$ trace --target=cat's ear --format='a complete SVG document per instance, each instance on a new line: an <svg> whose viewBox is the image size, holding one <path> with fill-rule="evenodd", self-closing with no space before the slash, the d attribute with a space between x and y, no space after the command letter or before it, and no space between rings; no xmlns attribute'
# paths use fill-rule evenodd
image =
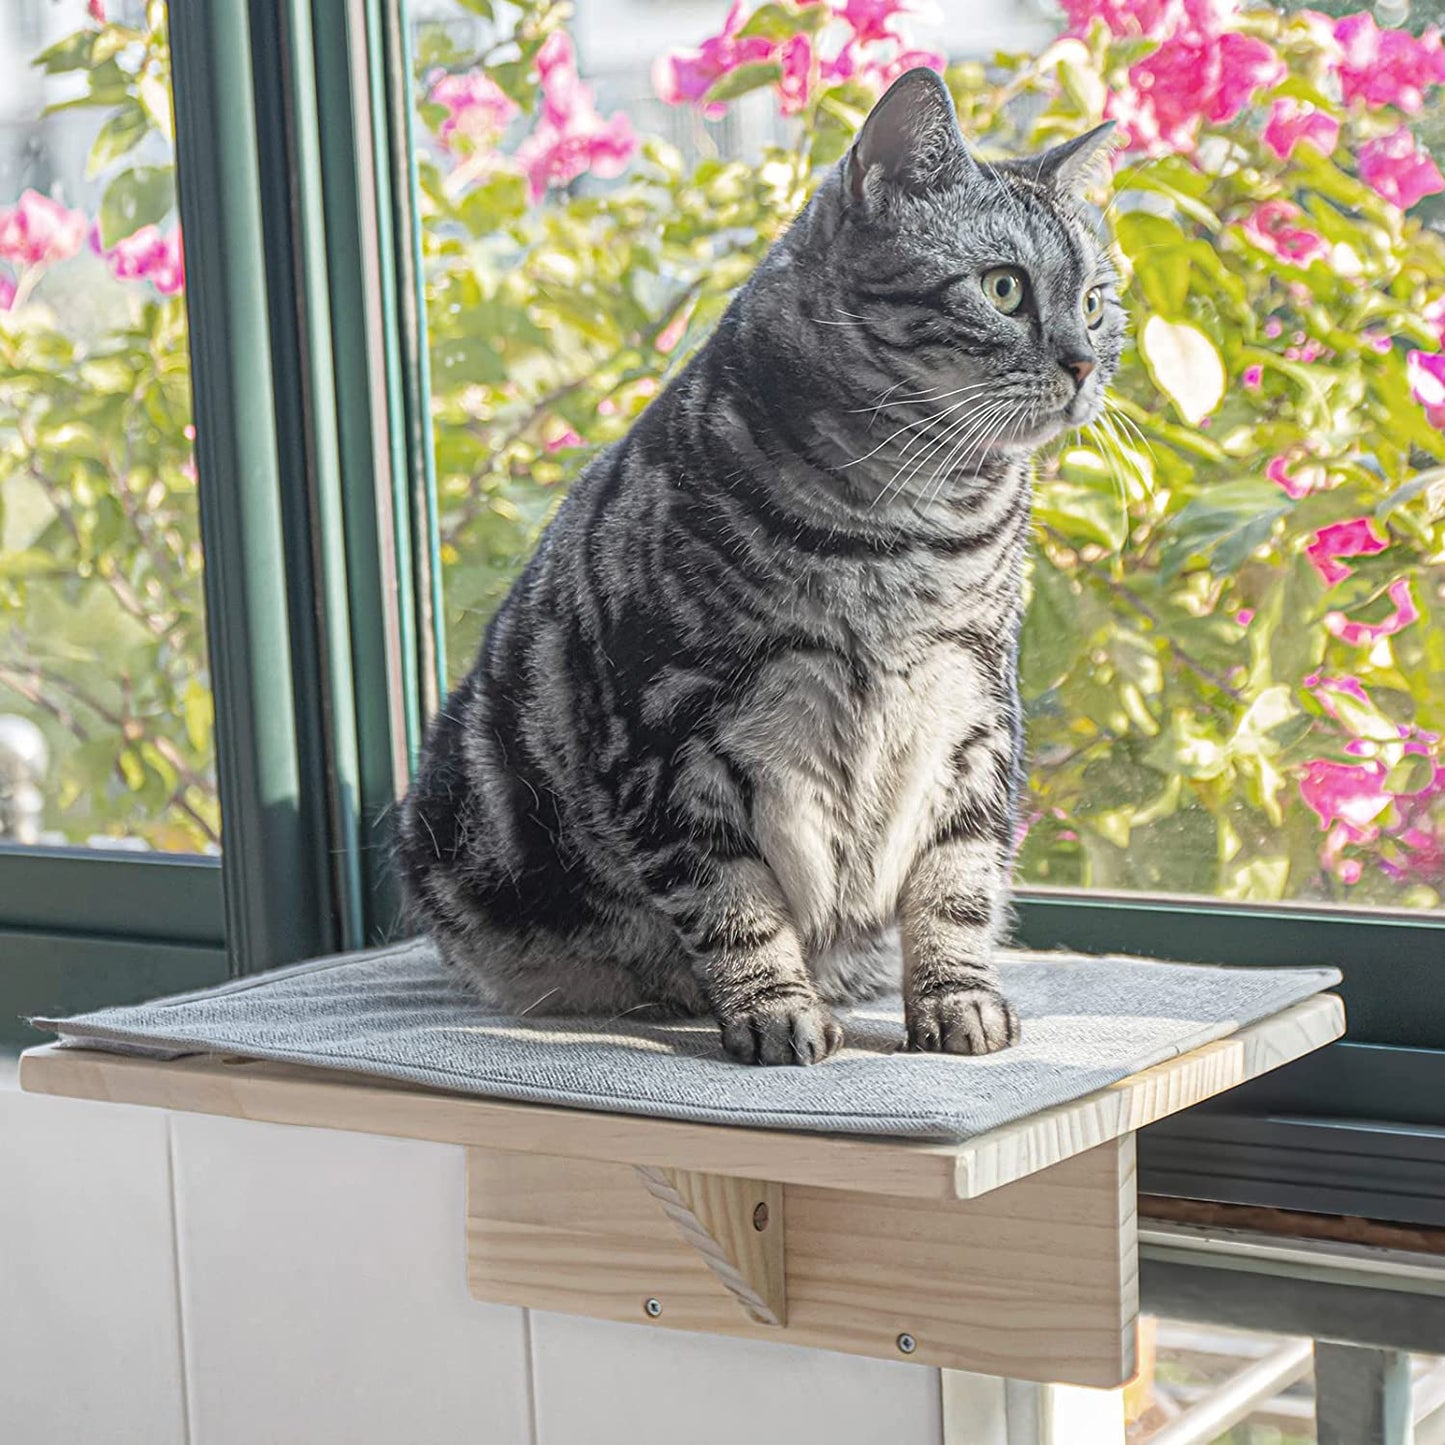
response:
<svg viewBox="0 0 1445 1445"><path fill-rule="evenodd" d="M917 193L958 182L974 168L960 132L952 98L940 75L922 66L906 72L895 81L871 111L846 157L844 174L847 191L855 201L863 201L871 188L879 183Z"/></svg>
<svg viewBox="0 0 1445 1445"><path fill-rule="evenodd" d="M1080 136L1056 145L1031 162L1025 163L1025 171L1033 167L1036 179L1058 191L1077 195L1082 193L1108 153L1114 122L1107 121Z"/></svg>

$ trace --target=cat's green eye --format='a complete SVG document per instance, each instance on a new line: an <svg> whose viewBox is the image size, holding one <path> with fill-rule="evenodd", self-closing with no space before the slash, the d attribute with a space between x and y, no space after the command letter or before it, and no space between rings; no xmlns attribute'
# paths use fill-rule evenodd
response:
<svg viewBox="0 0 1445 1445"><path fill-rule="evenodd" d="M1022 306L1026 290L1024 276L1019 270L1009 267L998 267L984 273L981 279L982 290L988 301L1003 314L1012 315Z"/></svg>
<svg viewBox="0 0 1445 1445"><path fill-rule="evenodd" d="M1095 286L1089 289L1083 297L1082 306L1083 317L1087 325L1091 328L1095 328L1101 323L1104 313L1104 297L1102 287Z"/></svg>

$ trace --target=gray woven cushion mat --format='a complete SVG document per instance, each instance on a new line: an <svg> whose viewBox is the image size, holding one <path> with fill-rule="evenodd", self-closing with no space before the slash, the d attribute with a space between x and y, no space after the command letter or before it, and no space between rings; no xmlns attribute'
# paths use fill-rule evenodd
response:
<svg viewBox="0 0 1445 1445"><path fill-rule="evenodd" d="M214 1051L355 1071L492 1097L670 1118L790 1129L959 1141L1075 1098L1239 1029L1340 981L1334 969L1228 969L1109 958L1011 955L1002 964L1003 985L1024 1019L1022 1042L1002 1053L981 1059L902 1053L902 1005L896 996L840 1011L847 1046L826 1063L808 1068L744 1066L725 1059L712 1021L639 1022L631 1018L515 1017L488 1011L423 941L412 941L381 950L326 958L169 999L36 1023L60 1033L66 1043L167 1056Z"/></svg>

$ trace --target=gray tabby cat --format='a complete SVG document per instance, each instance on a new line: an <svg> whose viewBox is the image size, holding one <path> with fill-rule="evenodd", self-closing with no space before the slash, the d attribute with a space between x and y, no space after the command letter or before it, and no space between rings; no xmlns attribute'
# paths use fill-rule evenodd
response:
<svg viewBox="0 0 1445 1445"><path fill-rule="evenodd" d="M1034 446L1097 415L1120 353L1123 319L1112 267L1076 193L1107 126L1024 162L985 167L966 151L947 90L930 70L904 74L874 108L851 150L731 304L716 333L619 442L586 468L488 629L478 662L433 723L400 829L403 874L416 918L491 1000L518 1011L616 1013L647 1008L715 1016L731 1057L768 1064L819 1062L842 1042L828 1003L862 999L896 981L899 929L910 1047L976 1055L1009 1046L1020 1032L991 960L1010 873L1022 742L1016 664Z"/></svg>

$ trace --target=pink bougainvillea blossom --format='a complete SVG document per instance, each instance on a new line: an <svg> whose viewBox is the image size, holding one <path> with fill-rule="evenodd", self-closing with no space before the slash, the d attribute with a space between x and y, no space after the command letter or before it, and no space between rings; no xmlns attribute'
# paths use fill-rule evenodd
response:
<svg viewBox="0 0 1445 1445"><path fill-rule="evenodd" d="M1388 586L1387 594L1392 604L1392 611L1379 624L1369 624L1349 619L1344 613L1336 611L1327 612L1324 619L1326 630L1343 642L1352 646L1372 646L1378 642L1401 631L1418 620L1420 615L1407 578L1399 578Z"/></svg>
<svg viewBox="0 0 1445 1445"><path fill-rule="evenodd" d="M7 311L11 308L16 296L17 290L16 282L8 275L0 272L0 310Z"/></svg>
<svg viewBox="0 0 1445 1445"><path fill-rule="evenodd" d="M1429 27L1417 38L1406 31L1392 28L1380 29L1367 11L1341 18L1334 26L1334 35L1342 50L1338 72L1343 96L1347 104L1359 101L1370 107L1389 106L1414 114L1422 108L1426 88L1445 83L1445 50L1438 30Z"/></svg>
<svg viewBox="0 0 1445 1445"><path fill-rule="evenodd" d="M489 76L477 70L461 74L446 74L437 79L430 88L428 99L448 111L438 130L439 139L451 147L464 140L472 145L493 144L518 113L518 107Z"/></svg>
<svg viewBox="0 0 1445 1445"><path fill-rule="evenodd" d="M548 453L555 453L562 450L583 445L583 439L573 428L564 425L563 429L555 436L544 444L544 450Z"/></svg>
<svg viewBox="0 0 1445 1445"><path fill-rule="evenodd" d="M778 85L781 112L786 115L797 114L807 105L813 64L813 46L806 34L793 37L779 49L777 56L782 72Z"/></svg>
<svg viewBox="0 0 1445 1445"><path fill-rule="evenodd" d="M542 111L535 127L517 149L516 158L527 174L532 200L540 200L550 186L562 186L589 172L603 179L621 176L638 145L627 116L619 111L605 121L596 110L591 89L579 79L571 39L565 31L558 30L548 37L536 56L542 95Z"/></svg>
<svg viewBox="0 0 1445 1445"><path fill-rule="evenodd" d="M1356 153L1359 178L1387 200L1407 211L1425 196L1445 190L1445 178L1428 152L1418 147L1414 135L1408 127L1403 126L1388 135L1361 145Z"/></svg>
<svg viewBox="0 0 1445 1445"><path fill-rule="evenodd" d="M1391 795L1383 788L1387 770L1380 760L1351 765L1321 758L1306 763L1299 787L1303 800L1319 818L1322 830L1340 822L1353 831L1365 831L1391 804Z"/></svg>
<svg viewBox="0 0 1445 1445"><path fill-rule="evenodd" d="M1295 454L1280 454L1271 459L1265 470L1266 477L1284 490L1287 495L1296 500L1309 494L1324 483L1326 476L1323 467Z"/></svg>
<svg viewBox="0 0 1445 1445"><path fill-rule="evenodd" d="M782 41L740 34L748 19L741 0L736 0L719 32L694 49L673 52L658 59L652 76L657 94L669 104L700 103L721 78L746 65L771 61L780 70L775 85L784 115L799 114L810 102L815 81L826 86L850 80L880 91L907 70L923 66L942 72L947 59L937 52L910 47L898 21L916 11L910 0L833 0L834 15L848 27L838 48L825 51L807 34L792 36ZM725 103L704 104L704 113L714 119L725 112Z"/></svg>
<svg viewBox="0 0 1445 1445"><path fill-rule="evenodd" d="M744 65L768 60L773 56L774 42L762 36L738 37L748 17L742 0L735 0L727 15L721 33L708 38L695 50L676 51L659 57L653 68L654 87L660 98L669 104L698 103L721 77ZM717 117L726 109L721 105L709 105L705 113Z"/></svg>
<svg viewBox="0 0 1445 1445"><path fill-rule="evenodd" d="M836 15L851 28L857 41L862 44L899 39L898 22L917 9L909 0L840 0L833 0L832 7Z"/></svg>
<svg viewBox="0 0 1445 1445"><path fill-rule="evenodd" d="M1276 198L1259 205L1244 222L1243 229L1250 239L1279 258L1299 266L1309 266L1313 261L1327 258L1329 250L1322 237L1306 227L1294 223L1304 213L1291 201Z"/></svg>
<svg viewBox="0 0 1445 1445"><path fill-rule="evenodd" d="M148 281L163 295L174 295L184 287L184 264L180 229L176 227L163 234L156 225L148 225L122 240L106 254L111 273L118 279Z"/></svg>
<svg viewBox="0 0 1445 1445"><path fill-rule="evenodd" d="M107 20L104 0L88 0L87 7L87 13L90 19L100 25L106 24Z"/></svg>
<svg viewBox="0 0 1445 1445"><path fill-rule="evenodd" d="M1334 117L1310 103L1290 97L1281 97L1273 102L1269 118L1263 133L1264 142L1282 159L1287 158L1300 141L1306 141L1327 156L1335 149L1341 126Z"/></svg>
<svg viewBox="0 0 1445 1445"><path fill-rule="evenodd" d="M1407 357L1407 374L1413 398L1425 409L1427 418L1434 427L1445 429L1445 353L1426 353L1412 350Z"/></svg>
<svg viewBox="0 0 1445 1445"><path fill-rule="evenodd" d="M1376 554L1388 548L1388 539L1380 535L1373 518L1362 517L1326 526L1319 530L1305 549L1308 558L1327 585L1331 587L1351 575L1353 570L1342 562L1339 558Z"/></svg>
<svg viewBox="0 0 1445 1445"><path fill-rule="evenodd" d="M1257 390L1262 386L1263 368L1259 363L1246 367L1242 375L1242 383L1247 390Z"/></svg>
<svg viewBox="0 0 1445 1445"><path fill-rule="evenodd" d="M32 189L26 189L14 206L0 208L0 256L21 267L51 264L73 257L80 251L85 241L87 221L84 215Z"/></svg>
<svg viewBox="0 0 1445 1445"><path fill-rule="evenodd" d="M1234 620L1242 628L1247 629L1253 621L1255 614L1254 609L1242 608L1236 612Z"/></svg>

